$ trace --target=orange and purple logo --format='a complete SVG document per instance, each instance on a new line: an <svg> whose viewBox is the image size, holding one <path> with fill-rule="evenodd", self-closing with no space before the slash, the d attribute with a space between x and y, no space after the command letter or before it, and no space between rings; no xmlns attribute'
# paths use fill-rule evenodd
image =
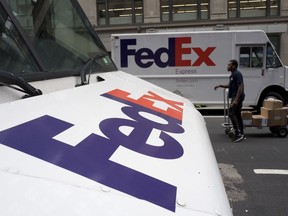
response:
<svg viewBox="0 0 288 216"><path fill-rule="evenodd" d="M121 146L141 154L148 156L167 160L171 160L179 158L183 155L184 151L181 144L169 134L173 133L180 134L185 132L182 126L183 103L178 102L166 99L152 92L149 92L136 100L129 98L129 93L118 89L116 89L102 95L102 96L124 104L121 110L128 118L119 118L113 117L102 120L98 125L105 137L92 133L75 146L72 146L52 138L73 126L71 123L46 115L0 132L0 141L2 144L58 166L125 193L140 199L142 199L171 211L175 212L175 204L176 200L177 186L168 183L128 167L109 160L118 147ZM159 137L163 141L164 145L160 146L150 145L146 143L153 129L161 131ZM160 123L144 117L140 112L145 112L159 117L164 119L165 123ZM159 102L166 103L169 108L165 110L160 109L154 106L154 102ZM134 129L128 135L121 132L120 126L127 126Z"/></svg>

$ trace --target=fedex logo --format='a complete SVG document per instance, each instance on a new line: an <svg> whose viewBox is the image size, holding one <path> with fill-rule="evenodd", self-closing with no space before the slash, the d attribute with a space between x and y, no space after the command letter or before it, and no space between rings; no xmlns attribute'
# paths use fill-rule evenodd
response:
<svg viewBox="0 0 288 216"><path fill-rule="evenodd" d="M46 115L40 117L0 132L0 143L9 147L25 153L93 180L107 186L123 192L140 199L147 201L171 211L175 212L175 208L177 187L154 177L115 162L110 160L112 156L117 150L120 145L132 151L151 157L169 160L180 158L184 153L182 146L176 139L171 136L171 133L180 134L185 132L181 125L182 122L183 104L176 101L166 99L152 92L149 92L138 99L133 99L129 97L129 93L118 89L116 89L102 95L103 97L124 104L121 110L128 118L119 118L113 117L102 120L99 124L99 128L105 136L93 133L88 136L77 144L76 146L72 146L53 138L54 137L73 126L71 123ZM148 144L147 141L153 129L160 131L159 138L163 141L164 145L160 146ZM164 119L165 123L160 123L147 118L140 114L144 112L151 114ZM168 108L164 110L160 109L154 105L158 102L165 103ZM128 134L122 133L120 128L124 126L134 129Z"/></svg>
<svg viewBox="0 0 288 216"><path fill-rule="evenodd" d="M121 39L120 43L120 47L121 55L120 53L121 61L121 68L128 67L128 56L134 56L135 63L142 68L147 68L151 67L154 63L160 68L181 66L182 67L186 66L188 67L195 66L199 66L203 64L209 66L214 66L216 65L210 57L211 53L215 50L216 47L209 47L204 50L199 47L191 47L187 46L192 44L192 37L182 37L178 38L168 38L168 48L164 47L160 47L154 52L148 48L142 48L137 50L132 47L137 45L137 39ZM197 58L194 62L192 59L184 59L183 56L187 54L196 54ZM163 60L163 55L167 56L167 60Z"/></svg>

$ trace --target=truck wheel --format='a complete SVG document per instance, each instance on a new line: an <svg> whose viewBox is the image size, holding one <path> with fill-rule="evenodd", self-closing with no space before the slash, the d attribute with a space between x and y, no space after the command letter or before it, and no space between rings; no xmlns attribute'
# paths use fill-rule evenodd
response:
<svg viewBox="0 0 288 216"><path fill-rule="evenodd" d="M286 127L280 127L277 133L279 137L284 137L282 138L286 137L288 132Z"/></svg>
<svg viewBox="0 0 288 216"><path fill-rule="evenodd" d="M261 103L263 107L264 100L271 98L276 99L282 101L283 106L285 103L285 101L282 95L276 92L270 92L268 93L267 93L263 99L262 103Z"/></svg>
<svg viewBox="0 0 288 216"><path fill-rule="evenodd" d="M282 101L282 104L285 105L285 100L284 98L280 93L276 92L269 92L267 93L263 96L261 98L257 106L257 113L261 113L260 112L261 107L264 105L264 100L271 98L276 99Z"/></svg>

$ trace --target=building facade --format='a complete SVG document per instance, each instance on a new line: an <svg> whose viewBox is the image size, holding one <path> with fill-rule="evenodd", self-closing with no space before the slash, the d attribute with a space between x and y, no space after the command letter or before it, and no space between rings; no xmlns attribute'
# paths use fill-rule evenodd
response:
<svg viewBox="0 0 288 216"><path fill-rule="evenodd" d="M108 51L110 51L110 36L114 33L137 33L152 32L175 31L198 31L213 30L217 31L226 30L264 30L267 34L278 52L284 64L288 65L288 0L124 0L120 1L116 0L79 0L79 1L90 21L100 37Z"/></svg>

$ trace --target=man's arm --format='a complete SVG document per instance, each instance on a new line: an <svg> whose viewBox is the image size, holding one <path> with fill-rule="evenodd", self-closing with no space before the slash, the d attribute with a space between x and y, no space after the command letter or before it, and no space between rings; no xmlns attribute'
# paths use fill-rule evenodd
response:
<svg viewBox="0 0 288 216"><path fill-rule="evenodd" d="M225 84L227 85L218 85L214 87L214 90L217 90L219 88L229 88L229 84Z"/></svg>
<svg viewBox="0 0 288 216"><path fill-rule="evenodd" d="M231 107L232 107L238 104L239 100L240 97L243 92L244 88L243 82L240 82L238 85L238 90L236 96L233 101L232 100Z"/></svg>

